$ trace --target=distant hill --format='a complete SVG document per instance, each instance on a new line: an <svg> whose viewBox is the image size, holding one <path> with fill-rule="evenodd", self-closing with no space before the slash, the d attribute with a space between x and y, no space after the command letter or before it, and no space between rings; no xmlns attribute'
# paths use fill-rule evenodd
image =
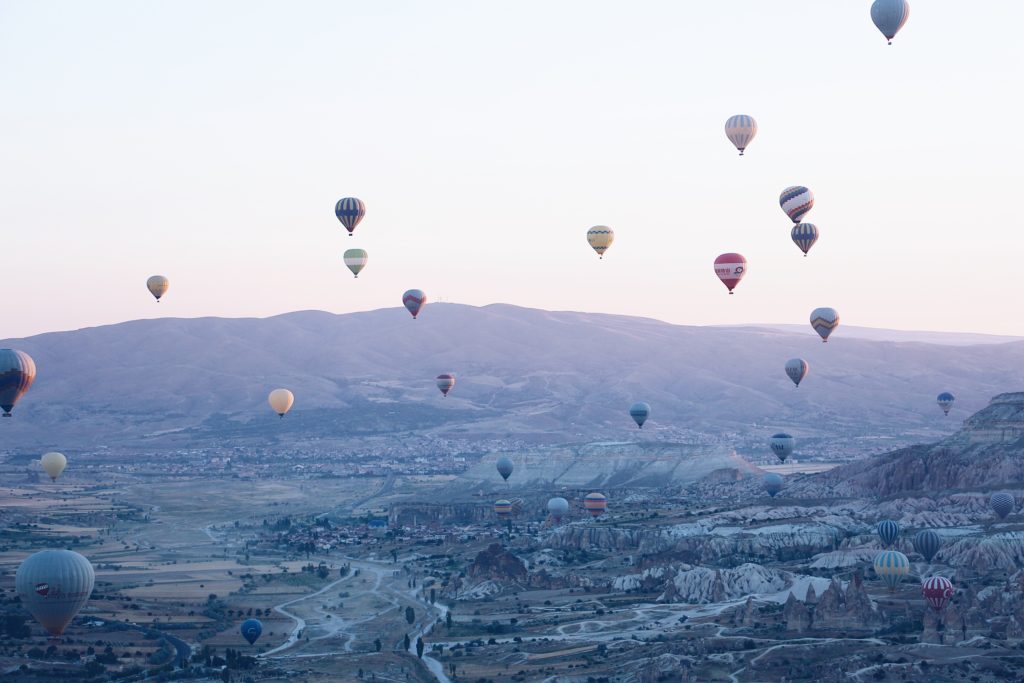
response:
<svg viewBox="0 0 1024 683"><path fill-rule="evenodd" d="M173 318L139 321L0 342L29 352L38 363L38 381L10 418L0 421L4 449L128 443L199 443L205 440L263 438L268 434L299 433L321 438L397 433L436 434L469 439L519 437L553 443L671 437L684 442L689 431L720 435L725 440L782 429L825 438L870 435L931 440L954 429L962 418L984 405L994 389L1024 386L1024 342L959 346L849 338L841 326L827 346L810 330L678 326L649 319L599 314L542 311L499 304L481 307L430 303L415 322L402 308L338 315L308 310L265 319ZM273 417L265 401L268 391L281 385L294 390L296 406L283 422ZM812 371L798 390L783 373L784 362L795 355L808 359ZM650 423L638 433L626 413L636 399L653 406ZM435 375L454 371L458 383L447 400L434 387ZM959 398L949 419L934 405L935 395L949 389Z"/></svg>

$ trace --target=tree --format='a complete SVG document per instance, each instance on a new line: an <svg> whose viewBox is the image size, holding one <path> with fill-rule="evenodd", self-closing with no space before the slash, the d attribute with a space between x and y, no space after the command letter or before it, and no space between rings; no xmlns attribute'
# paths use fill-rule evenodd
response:
<svg viewBox="0 0 1024 683"><path fill-rule="evenodd" d="M404 650L407 651L410 649L411 642L410 638L408 634L405 634L404 639Z"/></svg>
<svg viewBox="0 0 1024 683"><path fill-rule="evenodd" d="M452 626L452 618L451 611L446 612L446 628L451 630Z"/></svg>
<svg viewBox="0 0 1024 683"><path fill-rule="evenodd" d="M431 604L434 604L436 595L435 594L435 588L432 587L430 590L430 600Z"/></svg>
<svg viewBox="0 0 1024 683"><path fill-rule="evenodd" d="M380 652L382 648L382 644L380 638L376 638L378 639L375 639L374 644L376 652Z"/></svg>
<svg viewBox="0 0 1024 683"><path fill-rule="evenodd" d="M418 637L416 645L416 649L418 658L422 659L424 651L425 645L422 637Z"/></svg>
<svg viewBox="0 0 1024 683"><path fill-rule="evenodd" d="M405 618L408 624L411 625L415 622L415 612L413 607L407 606L405 612Z"/></svg>

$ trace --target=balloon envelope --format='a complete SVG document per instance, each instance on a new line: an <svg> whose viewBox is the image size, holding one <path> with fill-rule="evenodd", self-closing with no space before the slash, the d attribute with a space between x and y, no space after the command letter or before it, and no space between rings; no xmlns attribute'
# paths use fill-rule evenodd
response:
<svg viewBox="0 0 1024 683"><path fill-rule="evenodd" d="M786 458L793 453L795 446L795 439L791 435L784 433L777 433L771 437L770 446L772 450L780 460L781 462L785 462Z"/></svg>
<svg viewBox="0 0 1024 683"><path fill-rule="evenodd" d="M806 376L809 370L809 364L804 359L798 358L794 358L787 361L785 365L785 371L787 375L794 383L798 387L800 383Z"/></svg>
<svg viewBox="0 0 1024 683"><path fill-rule="evenodd" d="M147 278L147 287L151 294L159 301L163 295L165 295L169 288L169 279L160 275L155 275Z"/></svg>
<svg viewBox="0 0 1024 683"><path fill-rule="evenodd" d="M764 488L769 495L773 497L783 489L783 479L779 474L770 472L765 474L763 481Z"/></svg>
<svg viewBox="0 0 1024 683"><path fill-rule="evenodd" d="M731 294L735 288L746 274L747 268L747 261L741 254L735 253L726 253L717 257L714 263L715 273L727 288Z"/></svg>
<svg viewBox="0 0 1024 683"><path fill-rule="evenodd" d="M908 0L874 0L870 10L871 19L890 44L895 36L904 25L909 17L910 8Z"/></svg>
<svg viewBox="0 0 1024 683"><path fill-rule="evenodd" d="M638 426L638 428L641 428L650 415L650 405L644 402L637 402L632 405L629 410L629 414L634 420Z"/></svg>
<svg viewBox="0 0 1024 683"><path fill-rule="evenodd" d="M23 605L51 635L59 636L88 600L94 587L95 575L91 563L80 554L66 550L46 550L36 553L24 560L18 568L15 579L15 587Z"/></svg>
<svg viewBox="0 0 1024 683"><path fill-rule="evenodd" d="M36 376L36 367L34 361L28 354L21 351L10 349L0 349L0 407L3 411L3 416L10 417L14 406L21 397L29 390Z"/></svg>
<svg viewBox="0 0 1024 683"><path fill-rule="evenodd" d="M882 542L884 547L890 547L898 540L901 531L900 526L895 520L883 520L877 524L876 530Z"/></svg>
<svg viewBox="0 0 1024 683"><path fill-rule="evenodd" d="M593 517L597 517L605 512L607 505L607 498L601 493L594 492L586 495L584 499L584 507Z"/></svg>
<svg viewBox="0 0 1024 683"><path fill-rule="evenodd" d="M914 536L913 543L915 551L922 555L928 563L930 563L941 547L942 541L938 533L931 529L927 529L919 532Z"/></svg>
<svg viewBox="0 0 1024 683"><path fill-rule="evenodd" d="M362 200L353 197L341 198L336 204L335 213L337 218L347 230L351 236L356 227L363 218L366 211L365 205Z"/></svg>
<svg viewBox="0 0 1024 683"><path fill-rule="evenodd" d="M282 417L290 410L294 402L294 395L287 389L280 388L271 391L268 397L268 401L273 410Z"/></svg>
<svg viewBox="0 0 1024 683"><path fill-rule="evenodd" d="M344 252L343 257L344 263L354 275L357 279L359 274L365 267L368 262L368 255L366 251L362 249L349 249Z"/></svg>
<svg viewBox="0 0 1024 683"><path fill-rule="evenodd" d="M415 320L426 302L426 297L422 290L415 289L410 289L405 292L402 298L403 304Z"/></svg>
<svg viewBox="0 0 1024 683"><path fill-rule="evenodd" d="M780 195L779 202L782 209L794 223L800 223L803 216L807 214L813 207L814 203L814 198L813 194L809 188L802 186L792 186L785 189Z"/></svg>
<svg viewBox="0 0 1024 683"><path fill-rule="evenodd" d="M1013 495L1005 492L995 492L990 498L990 506L1000 519L1004 519L1015 509L1015 499Z"/></svg>
<svg viewBox="0 0 1024 683"><path fill-rule="evenodd" d="M590 245L601 259L614 240L614 231L610 228L606 226L594 226L587 231L587 240Z"/></svg>
<svg viewBox="0 0 1024 683"><path fill-rule="evenodd" d="M937 403L944 413L947 416L955 401L955 396L947 391L942 393L937 396Z"/></svg>
<svg viewBox="0 0 1024 683"><path fill-rule="evenodd" d="M746 115L734 115L727 120L725 126L725 131L728 138L739 151L741 157L746 148L757 134L757 124L753 117Z"/></svg>
<svg viewBox="0 0 1024 683"><path fill-rule="evenodd" d="M494 507L494 512L499 518L506 519L511 517L513 508L513 505L511 501L502 499L495 502Z"/></svg>
<svg viewBox="0 0 1024 683"><path fill-rule="evenodd" d="M884 581L892 592L900 582L910 571L910 564L908 558L901 552L892 550L888 550L880 553L876 556L873 563L876 574Z"/></svg>
<svg viewBox="0 0 1024 683"><path fill-rule="evenodd" d="M947 578L940 576L934 576L925 580L922 585L922 594L925 599L932 607L936 612L940 612L948 603L953 596L955 592L951 582Z"/></svg>
<svg viewBox="0 0 1024 683"><path fill-rule="evenodd" d="M43 468L54 482L59 477L66 467L67 461L66 457L62 454L58 452L48 452L41 457L40 461Z"/></svg>
<svg viewBox="0 0 1024 683"><path fill-rule="evenodd" d="M564 515L568 513L569 509L569 503L565 498L559 497L555 497L548 500L547 507L548 511L555 520L561 520Z"/></svg>
<svg viewBox="0 0 1024 683"><path fill-rule="evenodd" d="M260 636L262 632L262 623L256 619L247 619L240 625L240 631L243 636L250 645L254 644L255 642Z"/></svg>
<svg viewBox="0 0 1024 683"><path fill-rule="evenodd" d="M814 309L810 316L810 323L812 327L819 335L823 339L823 343L827 343L828 338L838 325L840 320L839 315L835 309L825 307Z"/></svg>
<svg viewBox="0 0 1024 683"><path fill-rule="evenodd" d="M806 256L812 246L815 244L819 237L819 232L816 226L810 223L799 223L791 229L791 239Z"/></svg>
<svg viewBox="0 0 1024 683"><path fill-rule="evenodd" d="M496 463L496 468L498 472L506 482L511 474L512 474L514 467L513 461L506 456L501 456Z"/></svg>
<svg viewBox="0 0 1024 683"><path fill-rule="evenodd" d="M436 385L443 395L446 396L454 386L456 382L454 374L440 374L436 379Z"/></svg>

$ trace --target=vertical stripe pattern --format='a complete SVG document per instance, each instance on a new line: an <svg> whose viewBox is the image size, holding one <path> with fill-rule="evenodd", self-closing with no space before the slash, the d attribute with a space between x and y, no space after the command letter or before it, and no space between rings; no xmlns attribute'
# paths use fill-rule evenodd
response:
<svg viewBox="0 0 1024 683"><path fill-rule="evenodd" d="M358 198L350 197L340 199L336 204L335 213L337 218L348 231L351 235L359 223L364 217L366 210L364 202Z"/></svg>
<svg viewBox="0 0 1024 683"><path fill-rule="evenodd" d="M727 120L725 126L725 130L727 137L739 151L741 157L746 148L757 134L757 124L753 117L746 115L734 115Z"/></svg>

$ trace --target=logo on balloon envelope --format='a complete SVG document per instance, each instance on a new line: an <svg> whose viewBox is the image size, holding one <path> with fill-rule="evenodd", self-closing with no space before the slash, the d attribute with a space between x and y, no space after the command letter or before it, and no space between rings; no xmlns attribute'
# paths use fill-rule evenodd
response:
<svg viewBox="0 0 1024 683"><path fill-rule="evenodd" d="M34 590L37 594L44 597L48 595L49 591L49 583L40 583L35 586Z"/></svg>
<svg viewBox="0 0 1024 683"><path fill-rule="evenodd" d="M723 254L716 258L714 265L715 273L727 288L731 295L733 290L745 275L747 263L746 259L742 255L735 253Z"/></svg>

